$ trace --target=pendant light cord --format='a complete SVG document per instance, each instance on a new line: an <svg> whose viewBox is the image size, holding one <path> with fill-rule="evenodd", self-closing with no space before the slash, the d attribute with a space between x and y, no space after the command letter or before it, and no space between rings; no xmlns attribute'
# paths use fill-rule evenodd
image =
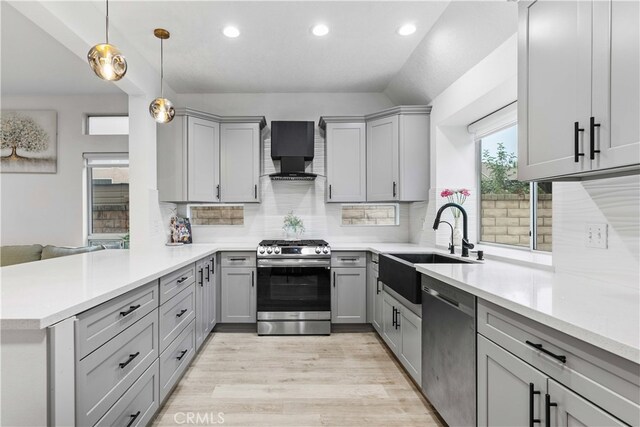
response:
<svg viewBox="0 0 640 427"><path fill-rule="evenodd" d="M109 44L109 4L108 0L106 0L106 44Z"/></svg>
<svg viewBox="0 0 640 427"><path fill-rule="evenodd" d="M161 87L161 98L164 98L163 91L163 39L161 38L161 79L160 85Z"/></svg>

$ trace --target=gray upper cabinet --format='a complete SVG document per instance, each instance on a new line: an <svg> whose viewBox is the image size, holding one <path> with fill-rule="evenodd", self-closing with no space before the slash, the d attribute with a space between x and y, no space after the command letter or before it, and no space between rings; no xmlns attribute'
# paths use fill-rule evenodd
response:
<svg viewBox="0 0 640 427"><path fill-rule="evenodd" d="M616 172L616 168L637 168L640 158L640 125L637 118L640 113L640 102L637 97L626 95L638 92L640 67L637 53L639 48L639 6L637 2L616 1L590 1L568 2L520 2L519 6L518 89L518 118L519 130L518 177L523 180L546 179L558 177L571 179L593 174Z"/></svg>
<svg viewBox="0 0 640 427"><path fill-rule="evenodd" d="M259 187L261 130L266 126L265 117L223 117L186 108L178 110L176 117L171 123L158 125L157 130L158 189L160 201L177 202L259 202Z"/></svg>
<svg viewBox="0 0 640 427"><path fill-rule="evenodd" d="M326 167L327 181L326 198L327 202L366 202L366 130L363 117L358 121L344 122L347 118L322 117L320 121L320 127L325 130L326 148Z"/></svg>
<svg viewBox="0 0 640 427"><path fill-rule="evenodd" d="M332 307L331 312L332 323L366 323L366 268L356 268L341 267L332 269L333 281L332 288L331 303Z"/></svg>
<svg viewBox="0 0 640 427"><path fill-rule="evenodd" d="M221 128L221 149L220 153L221 163L221 197L223 202L260 202L260 196L259 180L260 176L261 141L261 128L259 123L222 123Z"/></svg>
<svg viewBox="0 0 640 427"><path fill-rule="evenodd" d="M429 181L429 121L430 107L418 106L402 106L383 111L366 117L367 123L367 201L419 201L428 199Z"/></svg>
<svg viewBox="0 0 640 427"><path fill-rule="evenodd" d="M477 378L478 426L525 426L530 425L530 419L541 419L540 425L545 425L544 397L545 399L547 376L482 336L477 335ZM534 413L531 413L531 405Z"/></svg>

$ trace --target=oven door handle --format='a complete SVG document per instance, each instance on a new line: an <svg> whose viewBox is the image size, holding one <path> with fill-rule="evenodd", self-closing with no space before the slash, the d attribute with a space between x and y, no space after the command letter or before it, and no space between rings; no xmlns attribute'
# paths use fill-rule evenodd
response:
<svg viewBox="0 0 640 427"><path fill-rule="evenodd" d="M330 260L326 259L284 259L276 260L273 259L269 260L258 260L257 264L258 268L281 267L323 267L330 268Z"/></svg>

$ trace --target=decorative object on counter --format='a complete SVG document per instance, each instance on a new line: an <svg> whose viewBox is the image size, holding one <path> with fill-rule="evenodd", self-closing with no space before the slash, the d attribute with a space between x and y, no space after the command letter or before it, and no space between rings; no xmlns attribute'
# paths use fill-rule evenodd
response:
<svg viewBox="0 0 640 427"><path fill-rule="evenodd" d="M153 100L149 107L150 115L159 123L168 123L172 121L175 115L175 109L172 102L164 97L163 86L163 41L170 37L169 31L158 27L154 32L155 37L159 38L161 42L161 77L160 82L161 96Z"/></svg>
<svg viewBox="0 0 640 427"><path fill-rule="evenodd" d="M305 229L303 222L298 216L294 215L293 211L290 211L284 218L283 230L285 231L285 238L290 239L299 239L302 234L304 233Z"/></svg>
<svg viewBox="0 0 640 427"><path fill-rule="evenodd" d="M129 249L130 247L130 232L128 232L122 237L123 243L123 248L125 249Z"/></svg>
<svg viewBox="0 0 640 427"><path fill-rule="evenodd" d="M460 189L444 189L441 193L441 197L447 198L448 202L463 205L470 193L469 189L462 188ZM454 246L461 246L462 237L462 233L460 227L460 217L461 213L458 209L450 208L454 218L453 235L453 242Z"/></svg>
<svg viewBox="0 0 640 427"><path fill-rule="evenodd" d="M188 244L192 243L192 235L191 226L189 218L184 218L177 216L173 216L170 223L171 243L184 243Z"/></svg>
<svg viewBox="0 0 640 427"><path fill-rule="evenodd" d="M48 110L23 110L21 111L0 111L1 126L0 131L0 147L2 151L1 166L2 173L57 173L57 112Z"/></svg>
<svg viewBox="0 0 640 427"><path fill-rule="evenodd" d="M87 55L87 59L91 68L97 76L104 80L111 81L118 81L126 74L127 68L127 63L125 58L117 47L109 44L109 4L106 0L106 40L104 44L97 44L91 48Z"/></svg>

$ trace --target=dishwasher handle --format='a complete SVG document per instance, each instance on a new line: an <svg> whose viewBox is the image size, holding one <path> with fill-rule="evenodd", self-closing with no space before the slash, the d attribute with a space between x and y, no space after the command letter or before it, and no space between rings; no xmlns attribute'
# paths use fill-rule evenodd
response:
<svg viewBox="0 0 640 427"><path fill-rule="evenodd" d="M470 307L442 294L435 290L431 289L426 286L422 286L422 290L431 296L437 298L451 307L464 313L472 317L475 317L475 307Z"/></svg>

